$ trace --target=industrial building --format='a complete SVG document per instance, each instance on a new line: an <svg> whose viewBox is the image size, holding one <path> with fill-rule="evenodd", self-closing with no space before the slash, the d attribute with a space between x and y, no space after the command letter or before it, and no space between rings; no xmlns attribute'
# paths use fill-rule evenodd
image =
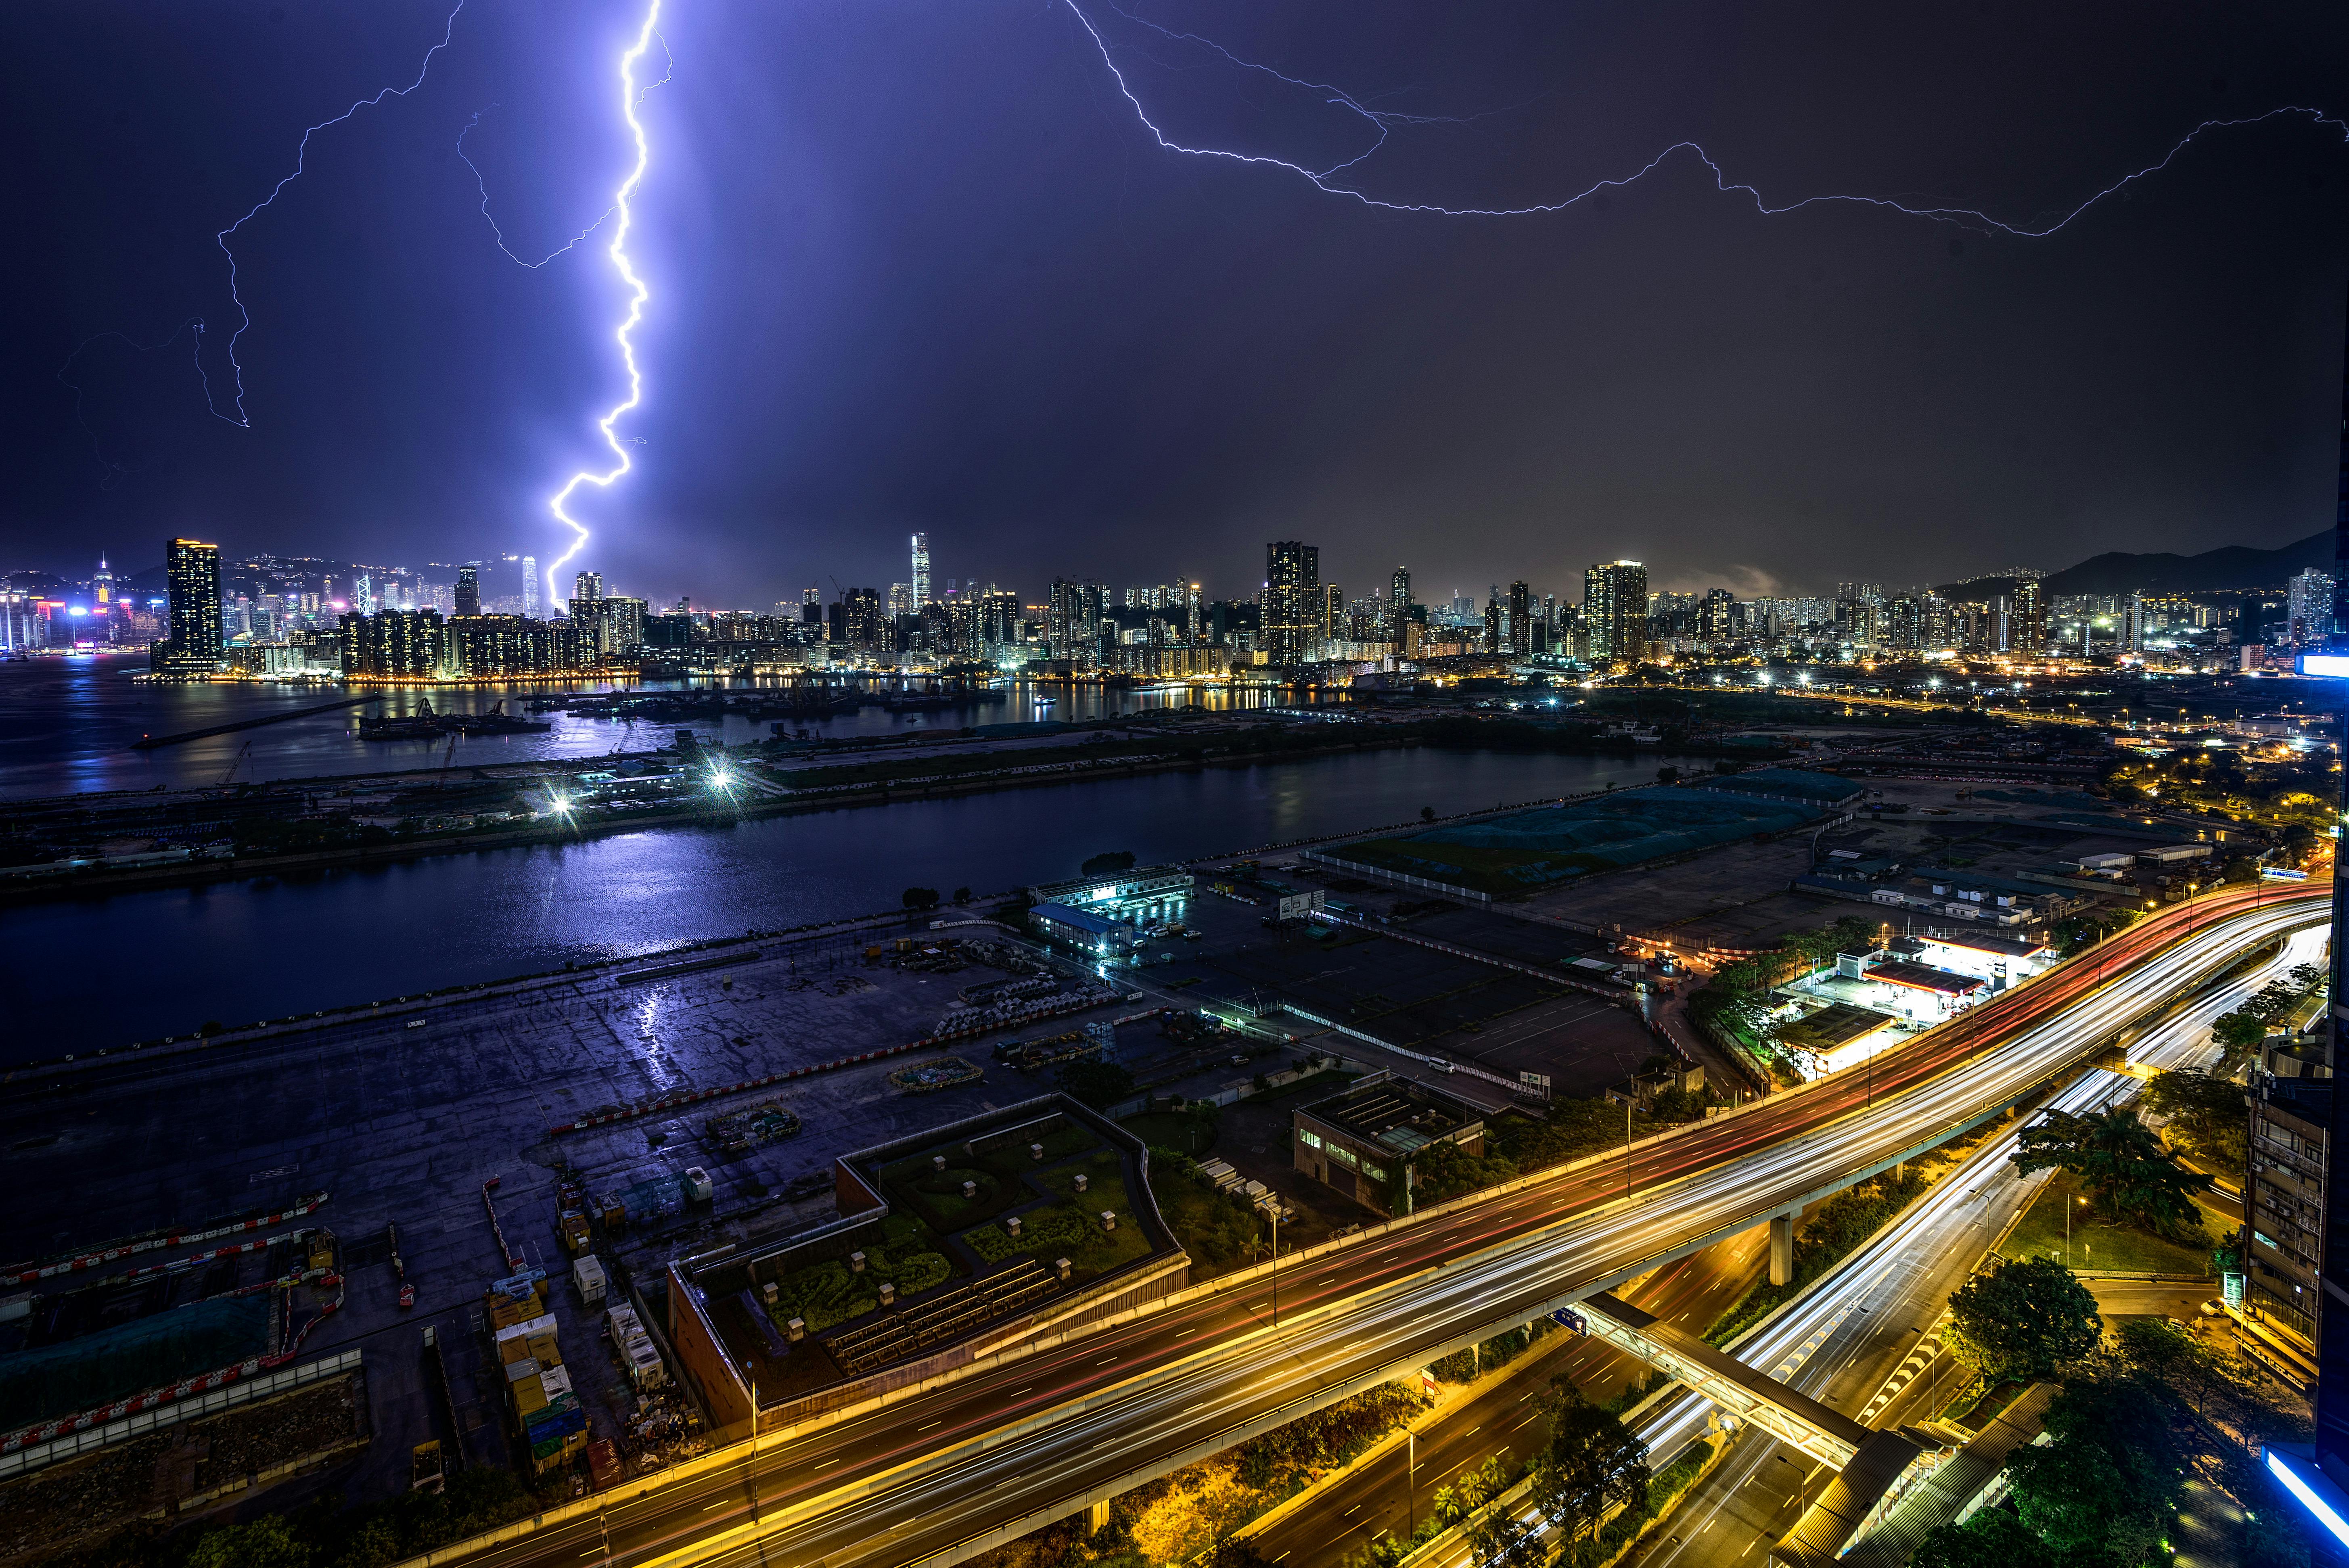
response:
<svg viewBox="0 0 2349 1568"><path fill-rule="evenodd" d="M1294 1168L1372 1210L1393 1217L1412 1212L1415 1162L1428 1147L1447 1142L1477 1158L1483 1155L1485 1129L1480 1110L1451 1096L1381 1070L1356 1081L1346 1092L1292 1111L1292 1160Z"/></svg>
<svg viewBox="0 0 2349 1568"><path fill-rule="evenodd" d="M1182 921L1196 878L1180 866L1161 866L1137 868L1031 886L1026 891L1037 905L1057 904L1085 912L1094 916L1139 927Z"/></svg>
<svg viewBox="0 0 2349 1568"><path fill-rule="evenodd" d="M1059 903L1035 904L1028 913L1032 931L1049 942L1071 947L1096 956L1113 957L1127 954L1143 940L1140 932L1133 925Z"/></svg>

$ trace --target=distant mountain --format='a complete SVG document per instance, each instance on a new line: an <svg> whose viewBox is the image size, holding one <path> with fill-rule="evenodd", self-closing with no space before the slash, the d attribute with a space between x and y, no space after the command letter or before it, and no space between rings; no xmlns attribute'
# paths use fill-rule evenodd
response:
<svg viewBox="0 0 2349 1568"><path fill-rule="evenodd" d="M2333 558L2333 531L2328 529L2272 551L2229 545L2198 554L2106 552L2044 578L2044 590L2051 595L2215 592L2280 586L2291 576L2308 569L2330 570ZM1942 586L1942 593L1968 599L2013 593L2014 578L1998 575Z"/></svg>

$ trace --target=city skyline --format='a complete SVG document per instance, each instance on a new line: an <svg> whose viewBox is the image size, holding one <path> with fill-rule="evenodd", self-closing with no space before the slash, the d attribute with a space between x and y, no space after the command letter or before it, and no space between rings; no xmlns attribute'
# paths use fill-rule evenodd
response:
<svg viewBox="0 0 2349 1568"><path fill-rule="evenodd" d="M1346 212L1309 185L1174 156L1093 107L1103 62L1068 11L1018 22L984 11L912 37L885 12L843 23L667 15L671 77L643 104L656 149L636 237L647 278L691 274L677 230L698 204L713 226L706 304L653 299L641 339L655 378L629 435L637 469L597 506L586 564L666 598L736 571L830 557L858 580L890 581L888 538L921 530L988 539L999 575L1047 576L1068 533L1091 535L1103 577L1150 574L1169 530L1235 555L1252 540L1297 534L1473 583L1503 559L1527 578L1561 578L1610 554L1642 558L1661 583L1760 592L1851 572L1948 579L2041 553L2282 543L2325 515L2342 218L2316 191L2340 175L2338 137L2288 120L2196 141L2149 181L2044 241L1858 211L1743 215L1667 169L1596 207L1506 222ZM284 153L257 112L289 98L285 80L197 34L181 60L142 63L143 98L85 129L108 179L153 177L202 149L207 178L178 180L151 221L191 244L85 255L7 306L28 314L0 371L36 455L0 519L0 546L16 553L185 531L271 551L447 560L482 534L549 562L570 542L542 507L615 379L602 256L586 244L531 273L499 254L480 206L524 254L526 227L560 241L595 216L626 162L604 84L640 7L595 10L523 64L528 10L462 12L417 90L319 134L316 164L240 237L250 290L251 429L207 418L184 349L135 353L188 315L222 317L212 191L258 181ZM1362 170L1386 194L1561 191L1657 149L1609 113L1692 132L1773 191L1919 188L2004 211L2061 211L2211 117L2327 99L2332 20L2292 48L2251 48L2224 22L2116 57L2086 13L2042 41L2096 129L2030 104L1954 146L1927 117L1889 116L1860 159L1830 114L1758 119L1786 83L1824 68L1846 85L1899 35L1853 22L1842 55L1741 53L1716 101L1694 90L1667 37L1637 25L1609 39L1620 89L1595 92L1575 74L1571 30L1495 55L1497 14L1467 13L1421 37L1426 111L1485 113L1489 150L1417 126ZM848 59L917 93L982 39L1051 85L1024 117L973 82L950 92L959 177L1010 197L983 216L895 150L885 114L837 122L817 202L814 161L787 152L796 197L747 193L722 135L749 106L795 148L793 111ZM1194 21L1241 57L1373 82L1393 68L1377 43L1206 5ZM1334 133L1294 105L1247 129L1225 123L1224 80L1208 70L1136 83L1152 108L1203 136L1250 135L1300 154ZM1960 63L2006 35L1984 17L1892 77L1921 110L1975 79ZM235 75L257 107L231 146L189 118L185 69L202 61ZM385 72L293 22L285 47L322 79L374 91ZM382 13L369 47L412 62L449 18L424 7ZM940 275L870 263L882 231L986 263ZM1073 290L1121 325L1098 344L1066 321L1029 345L976 323L1063 320ZM787 258L783 287L747 299L723 255L748 242ZM107 57L102 44L53 17L62 88ZM387 312L357 304L393 257L429 297ZM777 52L786 96L750 95L730 67ZM1249 288L1215 280L1278 234L1288 242ZM1036 135L1052 137L1053 190L1016 174ZM52 231L80 232L83 196L57 185ZM1190 238L1140 263L1133 242L1167 226ZM342 251L333 225L381 237L380 258ZM786 373L751 374L742 356L776 350ZM74 129L97 109L76 101L47 118ZM1528 100L1526 74L1577 93ZM1542 150L1562 131L1588 163Z"/></svg>

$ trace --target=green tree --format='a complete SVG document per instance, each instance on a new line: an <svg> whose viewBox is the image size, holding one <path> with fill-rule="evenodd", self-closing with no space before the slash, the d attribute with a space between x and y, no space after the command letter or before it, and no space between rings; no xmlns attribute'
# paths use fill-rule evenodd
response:
<svg viewBox="0 0 2349 1568"><path fill-rule="evenodd" d="M2174 1522L2186 1474L2187 1454L2159 1401L2136 1378L2112 1377L2075 1384L2055 1398L2046 1414L2047 1444L2019 1449L2009 1460L2008 1473L2020 1519L2065 1562L2109 1563L2123 1568L2169 1562L2163 1538Z"/></svg>
<svg viewBox="0 0 2349 1568"><path fill-rule="evenodd" d="M2214 1019L2211 1028L2213 1039L2222 1049L2222 1071L2238 1072L2253 1054L2267 1033L2266 1023L2251 1011L2236 1010Z"/></svg>
<svg viewBox="0 0 2349 1568"><path fill-rule="evenodd" d="M2005 1261L1990 1273L1974 1276L1950 1297L1951 1325L1947 1331L1951 1350L1994 1382L2005 1379L2038 1380L2049 1377L2059 1365L2079 1360L2100 1343L2103 1325L2093 1296L2068 1269L2052 1258Z"/></svg>
<svg viewBox="0 0 2349 1568"><path fill-rule="evenodd" d="M2146 1100L2153 1110L2171 1118L2171 1128L2177 1139L2207 1161L2231 1171L2243 1167L2247 1154L2247 1112L2242 1088L2230 1079L2195 1068L2157 1072L2148 1082Z"/></svg>
<svg viewBox="0 0 2349 1568"><path fill-rule="evenodd" d="M1551 1438L1532 1466L1531 1498L1538 1512L1558 1530L1561 1539L1572 1542L1599 1525L1612 1507L1638 1507L1646 1501L1652 1474L1646 1462L1648 1446L1613 1414L1586 1402L1571 1384L1557 1378L1546 1398Z"/></svg>
<svg viewBox="0 0 2349 1568"><path fill-rule="evenodd" d="M1962 1523L1939 1526L1925 1536L1909 1560L1909 1568L2058 1568L2056 1554L2013 1514L1994 1507L1982 1510Z"/></svg>
<svg viewBox="0 0 2349 1568"><path fill-rule="evenodd" d="M297 1538L284 1517L269 1515L244 1525L231 1525L210 1532L197 1543L188 1559L188 1568L308 1568L314 1552L310 1544Z"/></svg>
<svg viewBox="0 0 2349 1568"><path fill-rule="evenodd" d="M910 911L923 911L936 907L939 901L939 896L936 889L920 887L909 887L901 893L902 906Z"/></svg>
<svg viewBox="0 0 2349 1568"><path fill-rule="evenodd" d="M2136 1224L2169 1239L2199 1238L2203 1232L2192 1196L2213 1186L2214 1177L2189 1171L2166 1150L2131 1106L2079 1115L2054 1109L2021 1132L2012 1163L2024 1175L2058 1167L2078 1177L2087 1188L2099 1212L2115 1222Z"/></svg>
<svg viewBox="0 0 2349 1568"><path fill-rule="evenodd" d="M1080 868L1080 875L1088 877L1111 874L1131 869L1136 863L1133 852L1119 851L1097 854L1085 861Z"/></svg>

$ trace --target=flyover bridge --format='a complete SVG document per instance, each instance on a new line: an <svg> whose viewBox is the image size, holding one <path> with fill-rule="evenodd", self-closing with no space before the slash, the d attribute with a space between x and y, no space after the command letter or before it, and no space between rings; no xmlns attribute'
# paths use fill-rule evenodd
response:
<svg viewBox="0 0 2349 1568"><path fill-rule="evenodd" d="M1997 998L1877 1064L1873 1088L1831 1081L1598 1161L1547 1171L1372 1231L1338 1252L1281 1263L1278 1325L1263 1270L1231 1276L1136 1315L998 1351L951 1377L831 1414L418 1560L475 1568L579 1568L587 1558L619 1567L950 1564L1542 1314L1574 1306L1653 1266L1801 1205L1988 1119L2256 941L2323 919L2328 888L2291 893L2231 892L2161 913L2107 944L2100 964L2086 958Z"/></svg>

